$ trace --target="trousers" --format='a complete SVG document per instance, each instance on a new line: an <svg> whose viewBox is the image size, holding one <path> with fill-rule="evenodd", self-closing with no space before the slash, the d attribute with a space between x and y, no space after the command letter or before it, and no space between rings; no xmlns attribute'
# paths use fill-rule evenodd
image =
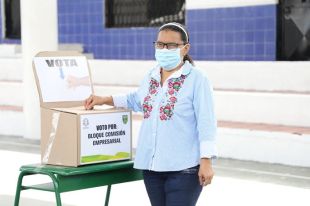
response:
<svg viewBox="0 0 310 206"><path fill-rule="evenodd" d="M146 170L143 170L144 183L152 206L195 206L198 199L202 190L202 187L199 182L198 172L199 170L199 166L200 165L183 170L179 171L167 172L158 172Z"/></svg>

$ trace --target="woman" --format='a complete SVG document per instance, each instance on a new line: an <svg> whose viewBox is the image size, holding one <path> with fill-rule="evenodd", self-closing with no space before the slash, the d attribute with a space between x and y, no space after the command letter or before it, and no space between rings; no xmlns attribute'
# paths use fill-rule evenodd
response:
<svg viewBox="0 0 310 206"><path fill-rule="evenodd" d="M159 28L157 39L154 43L155 49L155 57L158 64L148 73L137 91L124 95L117 95L102 97L91 95L85 102L85 109L92 109L94 105L106 104L118 107L125 107L137 111L143 112L144 119L141 126L135 159L134 168L143 170L144 181L148 195L153 206L195 206L203 187L211 183L214 174L211 159L217 156L215 141L217 125L213 105L212 89L207 78L197 69L193 66L193 62L188 53L190 48L188 31L180 24L172 22L165 24Z"/></svg>

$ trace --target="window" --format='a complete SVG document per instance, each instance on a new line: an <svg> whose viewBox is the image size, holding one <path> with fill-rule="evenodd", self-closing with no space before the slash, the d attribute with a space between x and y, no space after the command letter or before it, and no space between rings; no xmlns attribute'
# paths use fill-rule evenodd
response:
<svg viewBox="0 0 310 206"><path fill-rule="evenodd" d="M3 27L4 35L5 38L14 39L20 39L21 37L21 33L20 14L20 0L5 0L3 1L4 5L3 4L4 11L4 15L1 17L4 17Z"/></svg>
<svg viewBox="0 0 310 206"><path fill-rule="evenodd" d="M158 26L171 21L180 23L185 24L185 0L127 0L105 0L105 19L106 27L110 28L113 27L141 27Z"/></svg>
<svg viewBox="0 0 310 206"><path fill-rule="evenodd" d="M310 23L309 25L310 17L310 1L303 0L299 1L283 0L279 1L278 10L278 20L277 27L278 25L277 40L277 60L303 61L310 61Z"/></svg>

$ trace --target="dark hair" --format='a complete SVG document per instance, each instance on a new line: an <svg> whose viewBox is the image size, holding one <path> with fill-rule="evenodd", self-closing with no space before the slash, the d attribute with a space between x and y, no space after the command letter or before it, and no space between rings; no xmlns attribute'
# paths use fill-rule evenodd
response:
<svg viewBox="0 0 310 206"><path fill-rule="evenodd" d="M185 26L179 23L175 22L171 22L171 23L164 24L164 25L160 27L159 32L164 30L168 30L177 32L181 34L181 38L184 43L185 44L189 43L189 35L187 30ZM193 59L191 58L189 54L186 54L183 59L184 63L186 60L189 61L193 66L194 64ZM184 29L181 29L182 28Z"/></svg>

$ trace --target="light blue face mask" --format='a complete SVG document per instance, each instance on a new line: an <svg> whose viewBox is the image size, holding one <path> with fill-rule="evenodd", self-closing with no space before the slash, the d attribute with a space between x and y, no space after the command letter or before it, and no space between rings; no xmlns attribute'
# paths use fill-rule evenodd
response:
<svg viewBox="0 0 310 206"><path fill-rule="evenodd" d="M163 49L156 49L155 54L155 58L159 65L166 71L170 71L177 67L182 61L180 53L180 48L178 48L175 50L169 50L165 48Z"/></svg>

